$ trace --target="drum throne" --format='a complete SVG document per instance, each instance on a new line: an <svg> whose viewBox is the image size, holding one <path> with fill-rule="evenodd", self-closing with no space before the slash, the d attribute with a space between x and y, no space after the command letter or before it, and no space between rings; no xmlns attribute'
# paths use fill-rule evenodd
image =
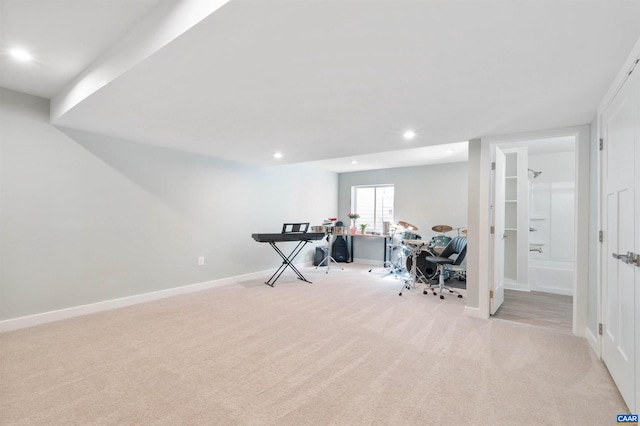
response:
<svg viewBox="0 0 640 426"><path fill-rule="evenodd" d="M451 293L456 293L458 298L462 298L462 295L456 290L445 285L445 275L449 272L455 272L460 269L466 255L467 237L457 236L452 239L442 251L439 256L424 258L427 262L436 266L437 270L438 283L431 283L428 288L423 291L426 295L430 289L433 293L433 295L437 295L436 289L439 289L439 293L440 299L444 299L443 289L447 290Z"/></svg>

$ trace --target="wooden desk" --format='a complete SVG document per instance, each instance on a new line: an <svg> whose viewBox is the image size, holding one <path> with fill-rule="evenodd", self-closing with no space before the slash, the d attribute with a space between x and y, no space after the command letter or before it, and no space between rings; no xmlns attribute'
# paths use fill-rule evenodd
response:
<svg viewBox="0 0 640 426"><path fill-rule="evenodd" d="M349 257L348 261L349 263L354 261L354 254L353 256L354 248L354 237L360 238L379 239L383 239L383 258L385 263L387 260L387 239L391 237L388 235L384 235L362 234L357 233L355 234L348 234L345 236L350 237L349 252Z"/></svg>

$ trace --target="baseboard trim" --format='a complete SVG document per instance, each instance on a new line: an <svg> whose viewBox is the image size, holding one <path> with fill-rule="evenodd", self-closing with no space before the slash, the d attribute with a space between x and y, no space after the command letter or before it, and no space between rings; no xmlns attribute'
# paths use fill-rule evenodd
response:
<svg viewBox="0 0 640 426"><path fill-rule="evenodd" d="M599 359L601 359L601 356L599 340L597 336L588 328L590 327L585 327L584 334L584 336L588 343L591 348Z"/></svg>
<svg viewBox="0 0 640 426"><path fill-rule="evenodd" d="M480 308L465 306L464 309L464 315L467 316L476 318L487 319L487 318L482 317L481 313L480 312Z"/></svg>
<svg viewBox="0 0 640 426"><path fill-rule="evenodd" d="M359 264L377 266L381 268L383 267L383 263L382 261L369 259L353 258L353 263L357 263Z"/></svg>
<svg viewBox="0 0 640 426"><path fill-rule="evenodd" d="M538 286L540 287L531 288L531 291L548 293L562 295L570 296L574 296L574 294L573 290L569 289L569 290L558 288L550 287Z"/></svg>
<svg viewBox="0 0 640 426"><path fill-rule="evenodd" d="M504 284L504 288L509 290L513 290L526 292L530 292L531 290L530 286L527 284L522 284L515 282L509 281L505 281Z"/></svg>
<svg viewBox="0 0 640 426"><path fill-rule="evenodd" d="M57 321L76 317L120 308L179 295L191 293L222 286L237 283L244 280L253 279L267 276L275 271L275 270L262 271L214 280L177 287L131 296L109 300L52 311L21 317L4 320L0 321L0 333L31 327Z"/></svg>

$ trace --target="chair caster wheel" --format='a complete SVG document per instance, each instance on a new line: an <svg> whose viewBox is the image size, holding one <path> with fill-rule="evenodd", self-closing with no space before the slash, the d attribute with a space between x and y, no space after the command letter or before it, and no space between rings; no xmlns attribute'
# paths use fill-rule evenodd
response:
<svg viewBox="0 0 640 426"><path fill-rule="evenodd" d="M433 292L433 295L435 296L438 294L435 292Z"/></svg>
<svg viewBox="0 0 640 426"><path fill-rule="evenodd" d="M423 290L423 294L426 294L424 295L428 294L428 291L427 290Z"/></svg>
<svg viewBox="0 0 640 426"><path fill-rule="evenodd" d="M450 294L451 293L455 292L453 290L449 290Z"/></svg>
<svg viewBox="0 0 640 426"><path fill-rule="evenodd" d="M459 295L456 297L461 298L462 298L462 295Z"/></svg>
<svg viewBox="0 0 640 426"><path fill-rule="evenodd" d="M440 295L440 299L444 299L444 296L442 295Z"/></svg>
<svg viewBox="0 0 640 426"><path fill-rule="evenodd" d="M400 291L399 296L402 296L402 292L401 293Z"/></svg>

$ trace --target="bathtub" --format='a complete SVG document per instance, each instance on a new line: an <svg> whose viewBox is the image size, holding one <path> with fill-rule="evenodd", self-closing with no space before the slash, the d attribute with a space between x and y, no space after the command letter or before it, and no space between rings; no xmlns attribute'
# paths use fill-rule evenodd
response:
<svg viewBox="0 0 640 426"><path fill-rule="evenodd" d="M537 291L567 295L573 295L573 285L574 267L572 262L543 259L533 259L529 258L529 282L531 291Z"/></svg>

